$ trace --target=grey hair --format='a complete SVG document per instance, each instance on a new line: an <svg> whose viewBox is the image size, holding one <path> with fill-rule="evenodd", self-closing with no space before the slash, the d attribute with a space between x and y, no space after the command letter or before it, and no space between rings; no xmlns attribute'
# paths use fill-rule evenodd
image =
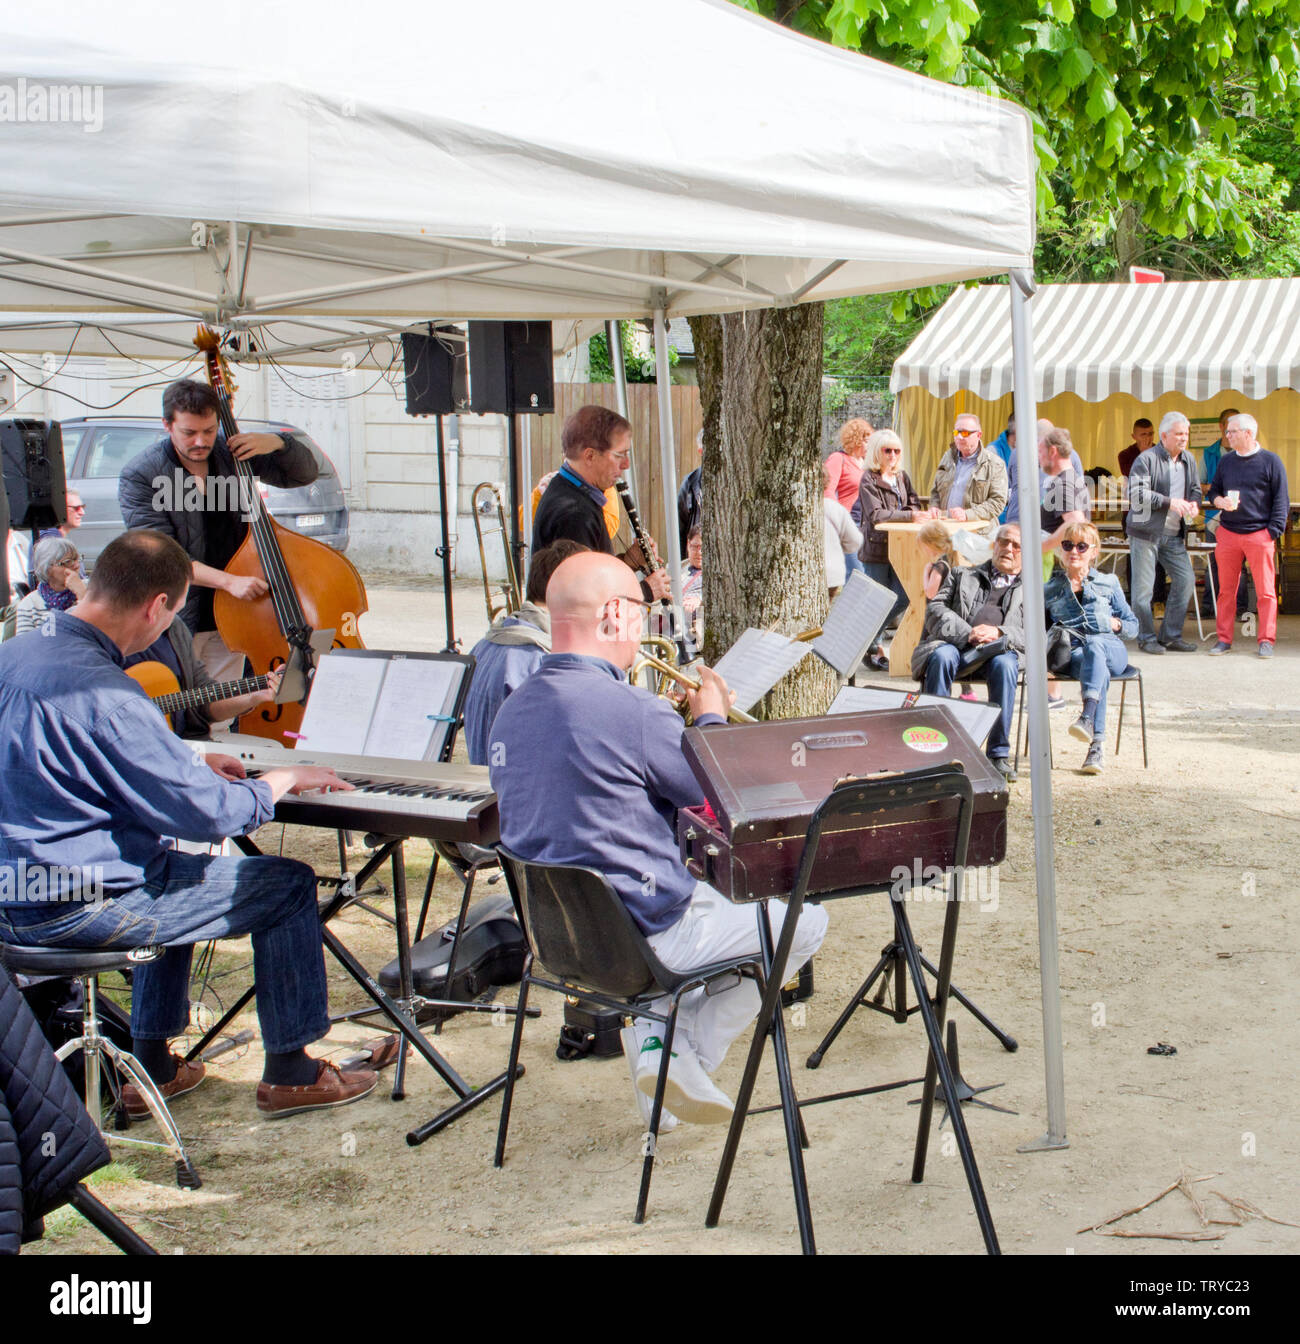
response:
<svg viewBox="0 0 1300 1344"><path fill-rule="evenodd" d="M37 542L32 554L31 567L40 582L49 583L50 573L53 567L66 564L70 559L78 554L76 545L62 536L44 538Z"/></svg>
<svg viewBox="0 0 1300 1344"><path fill-rule="evenodd" d="M1229 425L1235 424L1241 428L1249 428L1255 436L1258 437L1258 424L1255 418L1251 415L1247 413L1240 413L1233 416L1229 421Z"/></svg>
<svg viewBox="0 0 1300 1344"><path fill-rule="evenodd" d="M881 471L880 448L887 446L895 446L902 449L902 441L894 431L889 429L881 429L873 432L867 441L864 455L865 467L869 470Z"/></svg>
<svg viewBox="0 0 1300 1344"><path fill-rule="evenodd" d="M1037 440L1040 444L1044 442L1047 436L1055 427L1051 421L1041 417L1037 422Z"/></svg>
<svg viewBox="0 0 1300 1344"><path fill-rule="evenodd" d="M1191 426L1187 416L1180 411L1172 410L1165 413L1159 424L1158 434L1162 437L1171 430L1179 426Z"/></svg>

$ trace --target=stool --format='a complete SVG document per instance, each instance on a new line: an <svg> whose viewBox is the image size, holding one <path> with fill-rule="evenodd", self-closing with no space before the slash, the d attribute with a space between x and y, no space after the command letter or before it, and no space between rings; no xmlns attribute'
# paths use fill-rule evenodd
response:
<svg viewBox="0 0 1300 1344"><path fill-rule="evenodd" d="M47 948L0 942L0 963L10 972L33 976L63 976L78 979L83 989L82 1035L61 1045L54 1054L61 1063L78 1050L85 1052L85 1106L91 1118L107 1140L168 1149L175 1160L177 1185L182 1188L199 1189L202 1183L187 1154L164 1097L137 1059L101 1032L98 1007L98 976L105 972L126 969L156 960L164 951L157 947L114 950ZM103 1128L100 1084L102 1059L107 1059L117 1075L124 1075L138 1090L163 1135L163 1141L135 1139ZM119 1107L119 1115L125 1117L125 1107ZM116 1077L110 1084L117 1092Z"/></svg>

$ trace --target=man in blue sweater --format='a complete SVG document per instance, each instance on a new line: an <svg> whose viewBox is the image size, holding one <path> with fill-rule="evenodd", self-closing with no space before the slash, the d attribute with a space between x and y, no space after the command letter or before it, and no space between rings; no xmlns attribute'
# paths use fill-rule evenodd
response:
<svg viewBox="0 0 1300 1344"><path fill-rule="evenodd" d="M702 790L681 753L682 722L667 702L627 683L625 675L637 654L646 606L633 571L612 556L584 552L561 563L547 590L553 648L530 678L505 701L493 724L488 758L505 847L527 860L594 867L604 873L661 961L678 970L759 950L755 910L727 902L716 890L692 878L680 860L675 831L676 811L703 803ZM731 1100L710 1080L732 1042L756 1016L761 998L749 979L716 995L695 991L682 999L664 1106L684 1122L725 1124L733 1111ZM639 1094L652 1095L663 1054L658 1025L647 1019L634 1019L638 1050L634 1076ZM700 691L687 693L695 722L704 727L724 720L730 694L718 674L702 666ZM820 906L804 909L794 938L789 969L791 975L813 955L824 937L827 919ZM778 938L785 905L771 902L774 936Z"/></svg>
<svg viewBox="0 0 1300 1344"><path fill-rule="evenodd" d="M1258 656L1272 657L1276 640L1277 606L1274 544L1285 528L1289 504L1285 467L1277 455L1262 448L1257 441L1258 424L1254 417L1243 413L1230 418L1224 435L1234 452L1221 458L1207 492L1214 507L1222 510L1216 538L1216 552L1222 584L1217 623L1218 641L1210 652L1217 655L1226 654L1232 646L1234 607L1231 595L1235 593L1243 562L1249 565L1255 582L1259 619Z"/></svg>

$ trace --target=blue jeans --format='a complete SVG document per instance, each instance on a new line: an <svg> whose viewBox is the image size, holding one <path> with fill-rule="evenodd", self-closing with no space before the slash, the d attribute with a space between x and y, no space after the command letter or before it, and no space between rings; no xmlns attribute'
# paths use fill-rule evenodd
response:
<svg viewBox="0 0 1300 1344"><path fill-rule="evenodd" d="M908 598L899 580L888 562L863 562L863 568L867 577L893 590L896 595L896 601L885 623L886 627L907 608Z"/></svg>
<svg viewBox="0 0 1300 1344"><path fill-rule="evenodd" d="M329 1029L326 980L314 874L305 863L273 856L223 858L169 851L163 878L121 896L67 908L50 920L11 924L0 907L0 937L28 946L96 949L165 945L169 950L161 959L135 968L132 998L132 1035L138 1039L166 1040L182 1033L189 1023L188 986L192 944L251 933L257 993L256 1001L264 1048L268 1053L289 1053L325 1036Z"/></svg>
<svg viewBox="0 0 1300 1344"><path fill-rule="evenodd" d="M985 680L988 686L989 701L1000 706L1001 714L989 734L986 750L991 759L1006 759L1009 755L1009 736L1018 680L1019 660L1015 653L1004 651L964 676L971 680ZM943 644L927 660L924 672L924 686L927 693L943 696L950 695L961 652L955 645Z"/></svg>
<svg viewBox="0 0 1300 1344"><path fill-rule="evenodd" d="M1097 702L1094 718L1094 730L1099 737L1103 730L1108 687L1112 675L1123 672L1128 665L1127 651L1122 640L1113 634L1085 634L1083 647L1074 649L1070 656L1069 673L1081 683L1083 700L1096 696Z"/></svg>
<svg viewBox="0 0 1300 1344"><path fill-rule="evenodd" d="M1152 610L1152 602L1157 559L1165 569L1171 584L1166 600L1165 613L1159 639L1166 643L1181 639L1188 607L1195 592L1195 579L1184 541L1180 536L1170 534L1157 541L1147 541L1137 537L1129 537L1131 577L1132 604L1139 623L1138 643L1146 643L1157 638Z"/></svg>
<svg viewBox="0 0 1300 1344"><path fill-rule="evenodd" d="M856 572L864 572L864 567L862 562L856 553L849 552L844 555L846 570L846 581L849 574Z"/></svg>

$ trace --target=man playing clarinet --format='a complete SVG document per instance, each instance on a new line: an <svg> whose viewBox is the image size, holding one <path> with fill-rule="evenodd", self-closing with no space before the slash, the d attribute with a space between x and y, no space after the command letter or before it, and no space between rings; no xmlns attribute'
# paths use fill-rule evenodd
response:
<svg viewBox="0 0 1300 1344"><path fill-rule="evenodd" d="M572 540L593 551L615 554L604 521L605 492L616 485L630 464L631 425L623 416L603 406L587 405L572 413L564 423L561 437L564 462L543 494L533 524L533 553L562 538ZM671 599L670 579L666 569L650 570L640 587L645 598ZM644 567L651 557L640 555L638 546L618 557L635 570Z"/></svg>

